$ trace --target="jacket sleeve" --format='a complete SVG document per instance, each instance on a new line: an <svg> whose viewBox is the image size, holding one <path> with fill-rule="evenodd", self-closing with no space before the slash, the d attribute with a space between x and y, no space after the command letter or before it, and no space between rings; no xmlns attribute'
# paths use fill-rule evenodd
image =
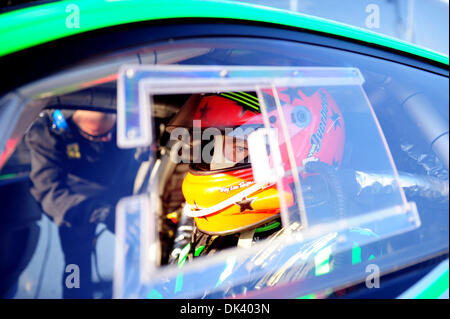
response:
<svg viewBox="0 0 450 319"><path fill-rule="evenodd" d="M64 143L56 136L49 131L46 117L41 117L32 126L25 137L28 146L30 150L31 160L31 169L30 178L32 182L31 194L40 204L45 213L52 217L56 225L60 226L65 221L73 222L68 219L69 215L75 215L76 221L81 223L89 219L89 214L92 213L96 206L101 205L96 198L84 194L73 192L67 184L67 162Z"/></svg>

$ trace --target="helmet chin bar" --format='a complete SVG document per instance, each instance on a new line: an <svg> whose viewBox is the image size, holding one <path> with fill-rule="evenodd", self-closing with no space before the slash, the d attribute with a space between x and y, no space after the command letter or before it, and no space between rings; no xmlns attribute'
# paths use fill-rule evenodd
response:
<svg viewBox="0 0 450 319"><path fill-rule="evenodd" d="M202 209L196 210L192 210L188 202L184 207L183 212L186 216L193 217L201 217L209 215L226 208L234 204L243 199L241 198L247 197L260 190L273 185L267 185L263 186L259 184L255 184L244 190L219 203L210 207Z"/></svg>

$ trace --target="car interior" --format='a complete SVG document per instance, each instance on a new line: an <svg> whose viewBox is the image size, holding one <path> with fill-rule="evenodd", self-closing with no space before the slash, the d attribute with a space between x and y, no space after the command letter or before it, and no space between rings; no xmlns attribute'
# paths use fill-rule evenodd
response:
<svg viewBox="0 0 450 319"><path fill-rule="evenodd" d="M231 65L342 66L348 58L345 54L336 50L331 55L323 48L304 46L305 52L301 57L292 51L291 44L285 43L265 46L264 41L229 40L225 45L216 39L208 40L203 39L196 44L192 39L175 48L154 46L129 49L103 57L92 59L74 67L20 88L20 95L29 97L24 103L16 96L9 96L4 105L21 105L18 122L9 124L11 135L7 145L8 159L0 170L1 234L1 244L13 248L2 251L2 273L8 272L11 282L6 291L0 291L0 295L11 294L10 286L19 278L36 251L41 230L37 223L42 219L42 210L30 194L30 162L29 153L23 139L34 118L44 111L84 109L116 113L117 97L117 70L120 65L127 64ZM420 81L428 91L421 103L427 109L435 107L434 113L427 111L413 115L404 100L418 92L415 84L409 82L403 67L390 62L383 61L389 71L379 70L379 63L369 63L372 58L364 56L354 60L353 65L361 69L366 81L364 87L387 141L400 177L404 177L404 190L408 200L415 201L421 218L422 226L413 236L399 234L386 243L387 251L407 254L407 247L413 241L421 245L424 255L428 247L434 247L435 255L446 249L442 239L448 232L448 158L442 156L448 146L439 136L445 132L438 132L429 140L429 131L448 121L448 96L439 92L444 86L445 80L434 85L430 79L439 75L424 75ZM135 150L142 160L141 169L136 177L134 193L139 194L147 192L154 178L158 178L159 236L161 247L161 265L167 264L175 256L170 256L176 236L188 238L193 225L192 221L184 222L186 227L180 230L169 215L185 202L181 189L181 184L188 169L188 164L175 164L167 160L171 145L165 128L190 95L185 94L156 96L153 102L154 137L157 143L156 157L149 157L150 149L140 148ZM368 153L357 151L365 148L370 136L358 137L357 132L364 129L367 120L364 114L355 113L349 115L347 128L349 139L346 143L344 165L361 171L377 168L377 158ZM418 129L416 119L433 113L440 119ZM161 160L158 175L151 168L155 166L150 160ZM421 70L413 70L411 74L426 73Z"/></svg>

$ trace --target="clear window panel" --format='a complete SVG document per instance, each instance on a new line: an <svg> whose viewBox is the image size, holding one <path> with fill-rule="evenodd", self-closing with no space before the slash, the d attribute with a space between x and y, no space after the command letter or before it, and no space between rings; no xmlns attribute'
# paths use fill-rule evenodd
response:
<svg viewBox="0 0 450 319"><path fill-rule="evenodd" d="M355 271L352 265L362 258L374 258L383 250L377 244L381 239L413 230L421 225L415 205L406 201L392 157L375 114L363 88L364 78L357 68L287 67L264 67L124 66L120 73L118 111L124 122L131 118L138 131L145 131L140 125L148 125L148 119L140 121L142 114L155 114L155 107L162 97L180 98L180 109L164 129L171 134L162 157L152 159L152 174L146 194L136 199L128 199L132 205L118 205L119 243L128 243L117 246L116 297L147 298L195 298L247 296L263 288L281 285L294 281L318 281L298 294L321 288L320 283L327 276L327 287L336 287L343 283L344 274ZM185 201L180 215L194 220L196 231L217 238L227 238L238 233L235 243L206 255L201 254L207 245L196 247L193 258L183 259L184 250L192 250L191 243L182 249L174 263L161 262L162 246L160 234L161 187L167 167L174 167L187 164L190 168L182 184ZM131 145L154 147L156 140L141 140ZM364 245L373 246L368 257L357 249ZM126 127L122 126L123 145L128 145ZM370 162L359 154L370 154ZM275 229L267 236L259 235L271 229ZM139 222L128 216L140 216ZM359 279L364 278L365 272L359 272ZM132 233L136 241L128 242ZM123 97L133 94L132 100Z"/></svg>

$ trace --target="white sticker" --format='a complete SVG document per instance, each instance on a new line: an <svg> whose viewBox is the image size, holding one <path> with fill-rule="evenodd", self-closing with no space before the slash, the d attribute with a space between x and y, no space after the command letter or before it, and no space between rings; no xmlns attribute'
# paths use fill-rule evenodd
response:
<svg viewBox="0 0 450 319"><path fill-rule="evenodd" d="M248 144L250 159L252 166L255 182L262 184L271 183L276 183L278 179L284 177L284 172L278 142L276 129L267 129L259 129L249 135L248 140Z"/></svg>

